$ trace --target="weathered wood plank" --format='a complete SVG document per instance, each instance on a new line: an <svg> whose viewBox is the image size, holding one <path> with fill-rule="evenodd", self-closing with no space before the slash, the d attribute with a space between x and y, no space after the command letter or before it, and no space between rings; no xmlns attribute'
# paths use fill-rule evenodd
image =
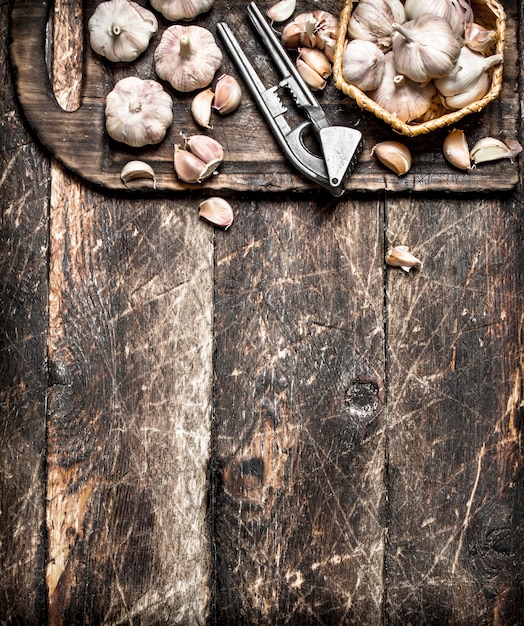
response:
<svg viewBox="0 0 524 626"><path fill-rule="evenodd" d="M2 87L0 104L0 407L0 623L36 625L45 621L44 568L45 544L43 531L44 510L43 453L45 446L47 295L47 255L48 167L23 124L14 96L7 54L7 3L0 6L0 80Z"/></svg>
<svg viewBox="0 0 524 626"><path fill-rule="evenodd" d="M449 200L387 202L387 238L391 244L408 244L425 263L422 271L407 275L398 270L389 270L387 284L388 350L387 357L389 541L386 562L387 613L390 624L484 624L511 625L523 623L524 598L522 480L522 409L523 405L522 314L523 306L522 281L522 217L520 201L479 200L463 203Z"/></svg>
<svg viewBox="0 0 524 626"><path fill-rule="evenodd" d="M296 203L262 201L239 204L237 220L229 232L216 238L216 297L215 301L216 367L214 447L216 468L213 501L216 579L214 624L381 624L383 589L384 436L383 423L382 211L379 200L367 202L348 201L329 207L324 200Z"/></svg>

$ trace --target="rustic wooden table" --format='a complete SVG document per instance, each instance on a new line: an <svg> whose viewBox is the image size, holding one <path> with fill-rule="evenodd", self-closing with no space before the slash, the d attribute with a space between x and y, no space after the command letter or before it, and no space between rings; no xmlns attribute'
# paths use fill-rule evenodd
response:
<svg viewBox="0 0 524 626"><path fill-rule="evenodd" d="M439 136L415 142L415 175L403 182L379 169L369 154L370 143L388 130L344 103L369 135L353 188L337 202L306 184L282 161L255 171L257 149L245 137L269 141L248 98L244 106L254 126L242 135L244 167L223 172L236 220L228 231L215 230L198 218L199 191L133 195L98 187L60 164L35 136L16 97L9 51L10 3L0 7L2 91L1 105L0 398L1 439L0 506L0 624L261 624L516 625L524 623L524 485L522 471L524 218L519 163L503 162L463 176L435 156ZM519 126L522 1L504 0L510 33L503 99L463 125L471 137ZM49 59L55 92L64 109L79 101L73 51L81 49L76 5L63 1L54 13L55 60ZM408 273L384 266L384 249L393 244L408 244L424 263L422 270ZM244 3L217 0L217 10L237 21ZM74 147L76 139L63 128L64 140Z"/></svg>

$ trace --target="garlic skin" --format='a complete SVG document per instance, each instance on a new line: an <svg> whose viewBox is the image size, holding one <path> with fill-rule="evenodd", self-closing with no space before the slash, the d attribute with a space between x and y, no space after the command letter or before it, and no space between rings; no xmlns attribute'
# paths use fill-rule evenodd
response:
<svg viewBox="0 0 524 626"><path fill-rule="evenodd" d="M435 88L432 82L421 85L396 72L393 53L389 52L385 54L384 75L380 86L375 90L368 92L369 97L384 109L395 116L404 123L416 120L425 114L430 107L435 92Z"/></svg>
<svg viewBox="0 0 524 626"><path fill-rule="evenodd" d="M288 20L293 14L296 8L296 0L281 0L273 5L267 10L266 14L269 19L273 22L279 23Z"/></svg>
<svg viewBox="0 0 524 626"><path fill-rule="evenodd" d="M379 46L382 50L387 50L391 47L393 31L392 24L397 23L403 23L406 19L404 7L399 0L361 0L356 6L350 17L348 25L348 34L351 39L359 39L373 42Z"/></svg>
<svg viewBox="0 0 524 626"><path fill-rule="evenodd" d="M502 159L511 159L518 155L522 151L522 147L517 140L506 139L504 142L496 138L490 137L484 137L475 143L470 152L470 157L476 165L481 163L494 161Z"/></svg>
<svg viewBox="0 0 524 626"><path fill-rule="evenodd" d="M129 62L134 60L148 48L151 38L158 29L158 22L154 14L131 0L107 0L98 5L88 22L88 28L91 48L98 54L113 62Z"/></svg>
<svg viewBox="0 0 524 626"><path fill-rule="evenodd" d="M464 170L468 170L472 169L469 149L466 137L464 131L458 129L454 129L445 137L443 144L443 154L447 161L459 169Z"/></svg>
<svg viewBox="0 0 524 626"><path fill-rule="evenodd" d="M224 157L224 150L221 144L211 137L204 135L192 135L192 136L185 138L185 147L189 149L192 153L207 164L213 161L222 161Z"/></svg>
<svg viewBox="0 0 524 626"><path fill-rule="evenodd" d="M212 106L215 95L212 89L209 88L198 93L193 99L191 105L191 114L196 123L201 127L211 129L212 127L210 124L212 110Z"/></svg>
<svg viewBox="0 0 524 626"><path fill-rule="evenodd" d="M142 80L134 76L130 76L120 80L106 97L105 116L105 123L107 132L113 139L133 147L142 147L146 145L159 143L164 137L173 120L173 114L172 109L173 103L170 95L164 91L161 84L153 80Z"/></svg>
<svg viewBox="0 0 524 626"><path fill-rule="evenodd" d="M168 21L188 21L203 13L209 11L214 3L214 0L150 0L151 6L162 14Z"/></svg>
<svg viewBox="0 0 524 626"><path fill-rule="evenodd" d="M174 150L174 165L175 171L179 179L185 182L192 183L200 183L204 180L212 175L223 161L224 153L223 148L216 140L204 135L196 135L189 137L184 137L184 146L175 145Z"/></svg>
<svg viewBox="0 0 524 626"><path fill-rule="evenodd" d="M233 222L234 218L233 210L230 204L222 198L218 197L210 197L200 203L199 208L199 215L206 220L216 226L224 228L226 230L230 227Z"/></svg>
<svg viewBox="0 0 524 626"><path fill-rule="evenodd" d="M422 269L422 262L409 251L409 247L404 245L400 245L388 249L385 260L388 265L395 267L399 267L406 272L408 272L413 268L418 269Z"/></svg>
<svg viewBox="0 0 524 626"><path fill-rule="evenodd" d="M394 141L385 141L377 143L373 148L371 152L375 155L380 162L392 171L399 176L405 175L410 170L412 163L412 158L410 150L402 143Z"/></svg>
<svg viewBox="0 0 524 626"><path fill-rule="evenodd" d="M207 87L211 82L222 61L222 53L210 31L202 27L194 25L174 25L167 28L164 32L154 54L156 72L160 78L169 82L173 88L181 92L188 92Z"/></svg>
<svg viewBox="0 0 524 626"><path fill-rule="evenodd" d="M298 57L296 60L296 66L299 73L309 87L314 91L318 91L322 90L326 87L327 81L314 69L307 63L302 58Z"/></svg>
<svg viewBox="0 0 524 626"><path fill-rule="evenodd" d="M501 55L497 54L485 57L480 53L472 50L464 45L458 59L452 71L446 76L434 81L436 87L442 96L444 105L451 109L460 109L483 97L489 90L491 80L488 70L492 67L501 63L503 59Z"/></svg>
<svg viewBox="0 0 524 626"><path fill-rule="evenodd" d="M282 44L287 48L294 49L301 47L317 48L325 53L329 60L333 61L338 30L338 18L328 12L321 10L317 10L300 14L285 26L282 32L281 37Z"/></svg>
<svg viewBox="0 0 524 626"><path fill-rule="evenodd" d="M356 86L364 92L378 88L384 76L385 56L379 46L373 42L359 39L355 39L348 42L344 51L342 59L342 73L344 78L347 82Z"/></svg>
<svg viewBox="0 0 524 626"><path fill-rule="evenodd" d="M464 42L467 47L476 52L483 52L493 44L495 43L498 38L498 33L494 30L489 30L474 22L470 22L466 24L464 35Z"/></svg>
<svg viewBox="0 0 524 626"><path fill-rule="evenodd" d="M224 74L219 77L215 86L215 95L213 108L221 115L226 115L235 111L241 104L243 95L241 86L233 76L226 74Z"/></svg>
<svg viewBox="0 0 524 626"><path fill-rule="evenodd" d="M425 83L432 79L445 76L451 71L461 52L461 43L457 40L448 22L443 18L428 14L424 14L403 24L394 23L393 28L397 31L394 37L392 46L395 57L395 65L398 72L419 83Z"/></svg>

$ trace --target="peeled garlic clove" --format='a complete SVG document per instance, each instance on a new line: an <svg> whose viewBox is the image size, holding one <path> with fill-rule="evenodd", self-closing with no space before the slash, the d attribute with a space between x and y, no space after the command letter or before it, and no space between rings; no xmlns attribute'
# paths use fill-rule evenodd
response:
<svg viewBox="0 0 524 626"><path fill-rule="evenodd" d="M175 145L174 152L174 169L179 179L188 183L198 183L202 181L207 167L205 163L194 154L178 145Z"/></svg>
<svg viewBox="0 0 524 626"><path fill-rule="evenodd" d="M281 0L275 4L268 9L266 14L269 19L273 22L283 22L287 20L291 17L294 12L296 8L296 0Z"/></svg>
<svg viewBox="0 0 524 626"><path fill-rule="evenodd" d="M448 162L460 169L465 170L471 169L471 160L468 146L464 131L458 129L454 129L445 137L443 144L443 153Z"/></svg>
<svg viewBox="0 0 524 626"><path fill-rule="evenodd" d="M153 188L156 189L156 180L153 168L148 164L142 161L134 160L125 164L121 171L120 178L127 185L132 180L148 179L153 181Z"/></svg>
<svg viewBox="0 0 524 626"><path fill-rule="evenodd" d="M199 204L199 215L214 225L227 229L232 223L234 218L232 206L225 200L219 197L210 197Z"/></svg>
<svg viewBox="0 0 524 626"><path fill-rule="evenodd" d="M193 118L197 124L204 128L213 128L210 124L213 100L215 96L213 89L209 88L200 92L193 98L191 106L191 111Z"/></svg>
<svg viewBox="0 0 524 626"><path fill-rule="evenodd" d="M405 145L395 141L385 141L377 144L372 148L372 152L378 159L382 163L400 177L405 174L411 169L412 159L410 151Z"/></svg>
<svg viewBox="0 0 524 626"><path fill-rule="evenodd" d="M308 86L314 91L318 91L324 89L327 84L325 79L312 68L301 58L297 58L296 63L297 68L300 74Z"/></svg>
<svg viewBox="0 0 524 626"><path fill-rule="evenodd" d="M474 51L482 52L497 40L498 36L497 31L487 29L474 22L470 22L465 25L464 41L467 47Z"/></svg>
<svg viewBox="0 0 524 626"><path fill-rule="evenodd" d="M330 61L323 51L316 48L299 48L299 58L303 59L312 69L324 79L328 78L331 74L332 69Z"/></svg>
<svg viewBox="0 0 524 626"><path fill-rule="evenodd" d="M222 161L224 157L224 150L221 144L214 139L205 135L194 135L186 138L186 147L197 157L206 164L216 161Z"/></svg>
<svg viewBox="0 0 524 626"><path fill-rule="evenodd" d="M516 140L507 140L504 142L498 139L491 137L486 137L479 140L472 148L470 154L472 160L476 164L504 159L512 159L522 151L522 147Z"/></svg>
<svg viewBox="0 0 524 626"><path fill-rule="evenodd" d="M400 245L401 246L396 246L389 249L386 254L386 263L391 266L395 267L399 267L408 273L413 268L420 269L422 266L422 262L411 253L408 246Z"/></svg>
<svg viewBox="0 0 524 626"><path fill-rule="evenodd" d="M240 85L236 79L232 76L224 73L218 80L215 87L214 109L216 109L222 116L233 112L240 106L242 99L242 90Z"/></svg>

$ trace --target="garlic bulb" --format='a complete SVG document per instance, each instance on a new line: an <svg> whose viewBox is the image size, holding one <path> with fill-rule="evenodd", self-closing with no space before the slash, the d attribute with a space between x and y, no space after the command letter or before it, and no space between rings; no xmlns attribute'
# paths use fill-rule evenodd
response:
<svg viewBox="0 0 524 626"><path fill-rule="evenodd" d="M178 91L187 92L206 87L211 83L215 74L222 62L222 53L211 32L202 27L194 25L172 25L165 30L154 54L156 72L160 78L166 80Z"/></svg>
<svg viewBox="0 0 524 626"><path fill-rule="evenodd" d="M385 54L384 75L380 86L375 90L368 92L369 97L384 109L397 117L401 122L409 122L418 119L430 108L432 99L435 93L433 82L421 85L396 72L393 51Z"/></svg>
<svg viewBox="0 0 524 626"><path fill-rule="evenodd" d="M487 29L474 22L470 22L466 24L464 36L464 42L470 49L479 52L483 52L498 39L498 34L496 31Z"/></svg>
<svg viewBox="0 0 524 626"><path fill-rule="evenodd" d="M134 76L130 76L120 80L106 97L105 118L106 129L110 137L133 147L140 147L150 144L157 144L164 138L167 128L171 125L173 118L172 107L173 103L170 95L164 91L161 84L153 80L142 80Z"/></svg>
<svg viewBox="0 0 524 626"><path fill-rule="evenodd" d="M342 61L342 75L347 82L354 85L363 91L373 90L378 88L382 80L384 73L384 54L380 48L373 42L359 39L355 39L348 42L343 54Z"/></svg>
<svg viewBox="0 0 524 626"><path fill-rule="evenodd" d="M380 48L386 50L391 47L393 30L392 23L403 23L405 20L405 10L400 0L361 0L356 6L350 17L348 25L348 33L351 39L360 39L376 43Z"/></svg>
<svg viewBox="0 0 524 626"><path fill-rule="evenodd" d="M152 7L157 10L168 20L173 21L186 20L191 20L198 15L207 12L212 6L215 0L151 0Z"/></svg>
<svg viewBox="0 0 524 626"><path fill-rule="evenodd" d="M502 56L498 54L486 57L479 53L472 50L464 45L459 57L452 71L446 76L434 81L436 87L442 95L445 106L451 109L460 109L483 97L488 92L491 80L488 70L492 67L502 62Z"/></svg>
<svg viewBox="0 0 524 626"><path fill-rule="evenodd" d="M468 0L462 0L462 3L455 0L431 0L431 3L426 0L406 0L404 6L407 20L412 20L424 14L429 14L444 18L450 25L456 37L462 37L464 33L465 24L472 19L473 13Z"/></svg>
<svg viewBox="0 0 524 626"><path fill-rule="evenodd" d="M439 78L448 74L453 67L461 51L461 45L455 36L448 22L443 18L428 14L424 14L403 24L394 24L393 28L397 31L393 39L393 49L397 71L416 82L424 83L434 78Z"/></svg>
<svg viewBox="0 0 524 626"><path fill-rule="evenodd" d="M158 28L158 23L154 14L131 0L107 0L98 5L88 22L88 28L90 39L90 44L94 51L113 62L127 62L135 60L139 55L147 49L151 38Z"/></svg>

